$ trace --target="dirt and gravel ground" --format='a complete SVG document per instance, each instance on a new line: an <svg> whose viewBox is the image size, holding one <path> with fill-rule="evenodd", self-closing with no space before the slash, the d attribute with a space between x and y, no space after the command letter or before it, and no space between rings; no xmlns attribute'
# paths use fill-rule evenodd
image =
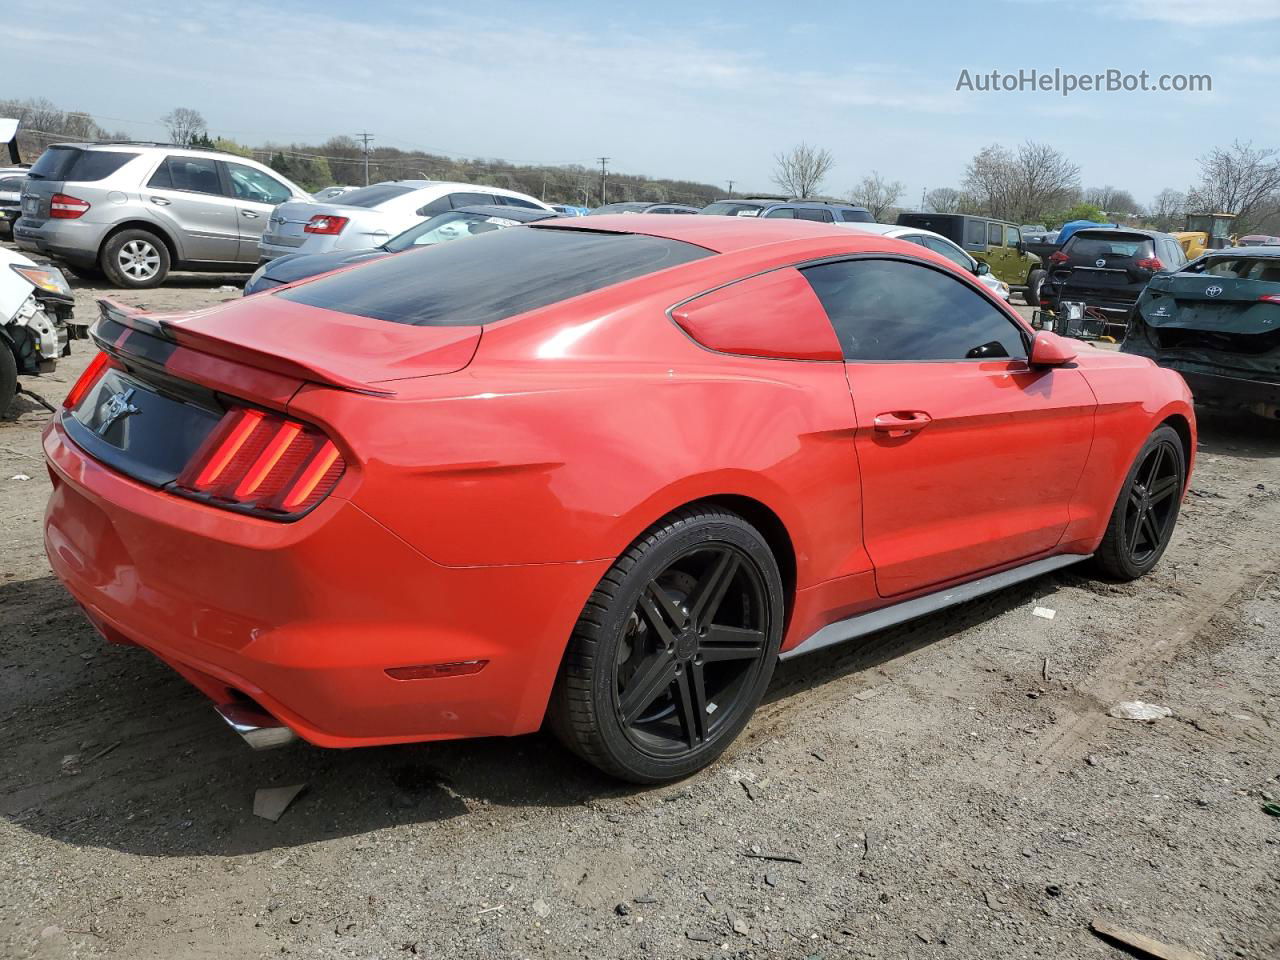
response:
<svg viewBox="0 0 1280 960"><path fill-rule="evenodd" d="M1280 956L1280 820L1261 809L1280 789L1280 428L1241 417L1202 416L1201 460L1175 541L1157 572L1135 585L1109 586L1074 568L877 637L863 646L786 664L745 736L710 770L676 786L638 790L601 779L544 737L339 752L301 748L253 755L214 715L202 697L144 651L103 646L49 573L39 538L48 483L38 446L46 412L24 399L0 431L0 957L394 957L1105 958L1122 955L1088 931L1098 919L1216 958ZM158 309L204 305L237 295L217 288L244 278L185 277L160 290L120 297ZM251 814L256 788L304 783L308 786L276 824ZM1136 699L1169 706L1173 716L1151 724L1107 717L1115 702ZM75 358L32 388L58 402L90 354L80 343ZM87 317L100 290L79 282L79 310ZM1031 615L1037 605L1057 610L1052 621Z"/></svg>

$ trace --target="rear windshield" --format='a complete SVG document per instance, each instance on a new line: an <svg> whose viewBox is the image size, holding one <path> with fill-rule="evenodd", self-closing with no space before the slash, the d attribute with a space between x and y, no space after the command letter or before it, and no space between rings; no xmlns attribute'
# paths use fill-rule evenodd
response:
<svg viewBox="0 0 1280 960"><path fill-rule="evenodd" d="M1249 257L1232 257L1210 258L1190 265L1184 272L1203 273L1224 278L1256 280L1272 283L1280 283L1280 256L1259 258Z"/></svg>
<svg viewBox="0 0 1280 960"><path fill-rule="evenodd" d="M416 187L399 184L386 183L377 184L347 192L336 199L342 205L366 207L373 207L388 200L413 192Z"/></svg>
<svg viewBox="0 0 1280 960"><path fill-rule="evenodd" d="M699 213L709 215L736 216L743 213L756 214L761 210L763 205L755 203L745 203L733 201L716 201L703 208Z"/></svg>
<svg viewBox="0 0 1280 960"><path fill-rule="evenodd" d="M29 178L60 181L91 182L101 180L115 172L139 154L135 153L101 150L88 150L72 147L53 146L45 150L28 172Z"/></svg>
<svg viewBox="0 0 1280 960"><path fill-rule="evenodd" d="M1071 236L1063 252L1082 259L1097 258L1132 258L1141 259L1153 257L1153 241L1146 236L1121 234L1115 231L1109 231L1105 234L1091 234L1079 232Z"/></svg>
<svg viewBox="0 0 1280 960"><path fill-rule="evenodd" d="M634 278L712 255L709 250L679 241L648 236L526 226L507 229L472 238L463 243L443 243L389 257L275 294L283 299L335 311L416 326L455 326L488 324Z"/></svg>

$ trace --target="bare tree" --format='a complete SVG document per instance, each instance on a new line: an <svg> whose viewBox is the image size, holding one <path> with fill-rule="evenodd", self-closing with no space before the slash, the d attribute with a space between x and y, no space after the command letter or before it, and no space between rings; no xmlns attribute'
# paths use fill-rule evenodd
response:
<svg viewBox="0 0 1280 960"><path fill-rule="evenodd" d="M933 189L926 194L925 201L928 211L943 214L959 213L961 209L963 196L959 190L953 188L946 187Z"/></svg>
<svg viewBox="0 0 1280 960"><path fill-rule="evenodd" d="M1107 214L1125 216L1138 212L1139 206L1131 193L1125 190L1106 185L1102 187L1094 187L1086 189L1082 195L1083 202L1093 204Z"/></svg>
<svg viewBox="0 0 1280 960"><path fill-rule="evenodd" d="M772 180L792 197L805 198L815 193L834 164L834 156L827 150L802 143L790 151L775 155L775 170Z"/></svg>
<svg viewBox="0 0 1280 960"><path fill-rule="evenodd" d="M205 120L198 110L179 106L160 119L167 126L172 143L183 145L188 145L199 136L206 133L207 128Z"/></svg>
<svg viewBox="0 0 1280 960"><path fill-rule="evenodd" d="M988 146L976 155L966 169L964 187L985 214L1022 223L1031 223L1044 218L1048 213L1072 203L1078 193L1079 168L1056 149L1047 144L1027 140L1014 152L999 145Z"/></svg>
<svg viewBox="0 0 1280 960"><path fill-rule="evenodd" d="M1214 149L1200 158L1201 182L1191 190L1187 199L1188 209L1200 213L1226 212L1237 214L1237 230L1244 231L1256 221L1264 220L1280 208L1280 159L1276 150L1254 148L1250 142L1235 141L1230 147Z"/></svg>
<svg viewBox="0 0 1280 960"><path fill-rule="evenodd" d="M892 209L905 191L905 185L899 181L887 181L878 172L873 170L850 192L849 198L852 203L866 207L876 222L883 222L882 217Z"/></svg>
<svg viewBox="0 0 1280 960"><path fill-rule="evenodd" d="M1148 210L1148 215L1156 229L1163 231L1169 231L1182 228L1184 222L1187 198L1185 194L1174 189L1167 188L1157 194Z"/></svg>

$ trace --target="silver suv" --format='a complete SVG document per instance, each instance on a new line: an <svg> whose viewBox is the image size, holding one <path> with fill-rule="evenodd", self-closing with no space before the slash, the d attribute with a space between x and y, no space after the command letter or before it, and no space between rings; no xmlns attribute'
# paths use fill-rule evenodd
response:
<svg viewBox="0 0 1280 960"><path fill-rule="evenodd" d="M103 271L112 283L127 289L159 286L171 270L251 272L259 263L258 242L273 207L289 200L311 200L308 193L262 164L238 155L211 150L150 143L81 143L50 145L30 169L22 191L21 214L12 231L19 247L59 258L81 272Z"/></svg>

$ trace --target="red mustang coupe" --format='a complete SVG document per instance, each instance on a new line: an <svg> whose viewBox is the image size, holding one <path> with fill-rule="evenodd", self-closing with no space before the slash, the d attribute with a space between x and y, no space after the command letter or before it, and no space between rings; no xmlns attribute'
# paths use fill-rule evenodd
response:
<svg viewBox="0 0 1280 960"><path fill-rule="evenodd" d="M1144 360L1037 333L954 264L915 244L802 221L637 215L543 222L403 254L192 314L155 316L106 303L93 333L101 351L43 437L54 485L44 530L51 566L107 639L146 647L204 691L254 746L301 738L328 748L531 732L547 722L571 749L610 774L644 783L684 776L710 762L744 729L778 661L873 631L1091 556L1106 576L1134 579L1156 564L1171 536L1196 449L1192 401L1181 377Z"/></svg>

